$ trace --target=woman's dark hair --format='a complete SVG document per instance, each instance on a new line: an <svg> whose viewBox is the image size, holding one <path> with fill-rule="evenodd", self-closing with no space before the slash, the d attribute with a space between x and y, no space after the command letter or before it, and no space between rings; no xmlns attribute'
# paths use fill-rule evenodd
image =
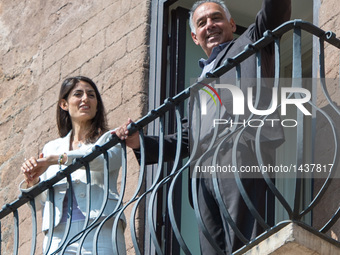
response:
<svg viewBox="0 0 340 255"><path fill-rule="evenodd" d="M72 125L71 118L68 111L63 110L60 106L61 100L63 99L67 100L69 94L77 84L81 81L85 82L91 85L95 92L97 100L97 111L95 117L91 121L91 126L86 135L86 142L94 142L103 134L108 130L106 115L105 110L102 99L99 92L97 87L94 82L90 79L86 77L82 76L77 76L75 77L71 77L64 80L61 86L59 96L57 108L57 123L59 134L62 137L66 136L70 131L72 129Z"/></svg>

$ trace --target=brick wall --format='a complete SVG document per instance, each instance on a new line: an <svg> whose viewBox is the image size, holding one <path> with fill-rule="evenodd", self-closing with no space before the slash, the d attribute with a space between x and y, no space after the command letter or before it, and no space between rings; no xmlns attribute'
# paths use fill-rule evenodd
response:
<svg viewBox="0 0 340 255"><path fill-rule="evenodd" d="M20 172L20 166L25 157L36 156L47 141L57 138L57 132L55 116L58 93L62 81L68 76L83 75L93 79L102 93L108 116L110 127L115 127L125 121L127 116L137 119L144 114L147 106L149 19L150 1L116 0L79 0L69 1L65 0L53 1L37 0L33 1L6 0L0 2L0 79L1 83L0 100L0 205L13 201L19 194L18 185L23 178ZM20 217L20 254L27 254L30 247L30 227L29 210L26 206L21 209L28 217ZM6 221L1 221L2 233L2 254L12 254L13 236L13 219L9 217ZM129 182L137 181L137 164L129 151ZM41 251L42 235L39 228L37 251ZM127 196L133 192L131 185L128 191ZM131 242L127 240L131 254ZM128 240L131 231L126 231Z"/></svg>
<svg viewBox="0 0 340 255"><path fill-rule="evenodd" d="M319 228L323 226L333 215L340 206L339 194L340 192L340 179L336 177L331 184L326 193L321 200L319 205L316 207L313 219L314 225ZM331 97L335 102L338 108L340 107L339 78L339 70L340 50L335 47L325 43L325 60L326 68L327 88ZM329 164L332 160L334 149L333 140L331 136L332 132L328 123L324 121L317 122L315 155L321 164ZM320 0L321 5L319 11L319 25L322 30L335 32L339 39L340 30L339 26L340 16L339 2L336 0ZM334 112L326 101L324 97L320 96L322 92L320 85L318 91L320 98L318 102L319 107L328 113L333 118L335 127L339 130L340 124L339 116ZM326 233L337 240L340 240L340 221ZM317 179L314 186L314 193L318 192L324 183L325 180ZM338 130L338 140L340 136L340 132ZM340 166L336 169L340 172Z"/></svg>

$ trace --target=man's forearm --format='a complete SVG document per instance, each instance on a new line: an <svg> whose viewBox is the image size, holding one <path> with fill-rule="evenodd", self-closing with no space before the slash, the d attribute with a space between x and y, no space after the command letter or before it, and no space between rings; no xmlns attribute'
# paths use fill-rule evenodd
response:
<svg viewBox="0 0 340 255"><path fill-rule="evenodd" d="M263 21L266 25L266 29L272 30L279 26L283 23L287 21L291 18L291 0L264 0L262 6Z"/></svg>

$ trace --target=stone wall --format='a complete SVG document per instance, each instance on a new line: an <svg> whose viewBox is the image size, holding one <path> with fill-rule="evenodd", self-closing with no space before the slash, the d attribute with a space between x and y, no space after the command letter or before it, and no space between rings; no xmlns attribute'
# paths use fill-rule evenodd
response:
<svg viewBox="0 0 340 255"><path fill-rule="evenodd" d="M329 220L340 206L340 201L339 197L340 189L340 184L339 173L336 179L334 179L327 191L316 208L314 212L313 222L315 227L320 228ZM327 88L332 99L340 110L339 73L340 50L332 45L325 43L325 70L326 74ZM327 164L333 161L332 160L334 149L334 141L332 135L332 131L329 124L324 119L317 123L316 134L316 141L315 154L318 161L322 164ZM340 16L339 2L336 0L320 0L319 18L319 22L318 26L325 31L331 31L337 34L337 38L339 38L340 30L339 26ZM319 107L329 114L334 119L334 125L338 130L338 140L339 142L340 133L339 129L340 125L340 120L339 116L330 106L322 95L323 93L320 86L318 86L318 103ZM339 221L326 233L330 236L337 240L340 240L340 223ZM314 194L318 192L324 183L325 179L315 179ZM340 171L339 165L336 170Z"/></svg>
<svg viewBox="0 0 340 255"><path fill-rule="evenodd" d="M319 27L326 31L331 31L335 33L337 38L340 38L340 29L339 25L340 21L340 10L338 1L334 0L321 0L321 5L319 11ZM339 77L339 58L340 54L338 49L332 46L330 47L326 46L326 73L327 77L333 77L331 78Z"/></svg>
<svg viewBox="0 0 340 255"><path fill-rule="evenodd" d="M20 166L24 159L33 156L37 156L46 142L58 137L55 118L57 97L61 83L67 76L84 75L93 79L102 93L108 116L109 124L112 128L126 121L127 116L136 119L144 115L147 105L149 19L150 1L116 0L65 0L53 1L37 0L33 1L13 0L5 0L0 2L0 80L1 84L0 101L0 205L11 202L19 195L18 185L23 178L20 172ZM29 254L31 237L29 208L25 206L19 211L20 219L20 254ZM11 215L1 222L2 254L12 254L13 238L13 219ZM129 182L136 182L138 174L138 168L134 158L129 150ZM41 252L42 236L39 223L38 230L37 254ZM132 246L129 240L130 232L127 228L126 234L128 249L132 253ZM128 185L127 197L132 194L134 185Z"/></svg>

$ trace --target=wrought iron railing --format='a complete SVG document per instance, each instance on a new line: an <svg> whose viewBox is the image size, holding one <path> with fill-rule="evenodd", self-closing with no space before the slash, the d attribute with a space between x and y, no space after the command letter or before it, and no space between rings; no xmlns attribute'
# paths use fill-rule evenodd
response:
<svg viewBox="0 0 340 255"><path fill-rule="evenodd" d="M105 219L114 218L114 229L117 229L119 219L121 214L125 213L128 207L132 207L130 218L130 228L132 240L136 254L144 254L146 244L137 238L136 215L138 209L145 210L145 225L140 224L138 228L148 228L148 232L144 234L149 236L152 253L166 254L161 234L157 226L164 223L157 222L156 213L160 211L168 217L169 224L165 225L165 231L172 234L172 243L176 243L185 254L192 254L188 244L183 236L176 210L179 210L174 201L175 187L188 169L191 162L191 158L184 164L181 159L182 117L180 107L190 96L190 90L217 79L222 75L235 67L237 72L239 65L251 55L256 54L258 68L261 69L260 51L270 43L275 43L275 78L280 78L280 37L289 31L293 31L293 49L292 78L302 78L301 49L301 34L302 30L314 36L314 40L319 40L319 76L323 94L334 113L332 118L315 104L315 99L309 103L311 110L322 115L326 120L330 128L330 142L334 143L331 163L333 167L325 177L322 187L311 201L304 201L306 206L301 209L301 188L303 180L301 173L297 172L294 179L295 191L293 206L289 204L284 196L277 188L271 177L263 172L262 177L266 182L271 192L284 209L288 216L284 221L274 224L265 221L256 211L251 203L247 194L242 191L242 184L239 185L243 197L254 216L262 225L267 233L275 232L293 220L321 236L328 238L324 234L335 224L340 216L340 207L335 211L323 227L317 229L304 221L303 217L311 213L324 195L338 171L338 146L337 128L333 123L335 118L339 118L340 112L336 104L329 94L327 88L325 70L325 42L340 49L340 42L332 32L326 32L311 24L300 20L296 20L285 23L273 31L267 31L263 38L253 44L247 46L243 52L233 58L229 59L220 67L174 97L166 99L165 103L128 127L130 134L138 131L141 142L140 173L134 194L128 199L124 197L125 193L127 171L126 150L123 142L122 180L120 190L120 197L116 209ZM110 141L103 145L95 147L94 151L86 156L78 159L71 165L58 173L51 179L44 181L27 193L22 193L17 200L3 206L0 212L1 230L5 227L3 221L12 215L14 220L14 231L13 254L18 254L19 242L19 216L18 209L28 203L31 209L32 233L30 254L41 253L36 251L37 233L37 221L34 198L41 193L48 190L50 195L49 199L53 204L53 185L66 178L70 187L72 187L71 173L84 166L88 175L90 171L89 164L93 159L102 154L106 155L108 149L121 142L114 134ZM143 129L155 120L159 120L159 153L158 166L151 185L143 188L144 181L147 169L145 161L144 138ZM165 117L167 113L175 108L177 131L177 148L175 157L170 171L164 175L164 155L163 150L165 131ZM197 201L196 187L197 180L193 175L192 184L193 206L195 213L198 228L207 235L209 234L201 218ZM101 222L96 221L86 225L80 234L62 245L60 252L72 242L81 240L90 230L100 231ZM296 131L296 147L304 143L304 125L298 125ZM296 149L296 165L302 165L304 161L304 147ZM254 245L254 240L246 240L240 233L239 237L245 244L242 252ZM166 201L161 201L158 194L166 188ZM243 128L235 128L225 135L244 132ZM104 183L108 183L108 160L106 162ZM303 124L304 119L297 110L297 116ZM118 255L118 246L113 242L114 251ZM256 136L257 151L259 151L260 141ZM262 163L261 153L257 153L257 160ZM221 250L211 242L219 254L223 254ZM294 86L301 87L302 82L294 82ZM329 238L329 240L338 246L339 242ZM226 218L228 213L225 207L223 213ZM217 197L221 195L216 187ZM228 219L229 224L234 225L232 220ZM258 240L266 238L263 234ZM279 83L275 82L274 86L279 87ZM237 226L233 226L237 234ZM96 248L92 254L97 254ZM55 218L52 212L50 217ZM108 189L105 190L108 197ZM116 231L112 232L116 235Z"/></svg>

